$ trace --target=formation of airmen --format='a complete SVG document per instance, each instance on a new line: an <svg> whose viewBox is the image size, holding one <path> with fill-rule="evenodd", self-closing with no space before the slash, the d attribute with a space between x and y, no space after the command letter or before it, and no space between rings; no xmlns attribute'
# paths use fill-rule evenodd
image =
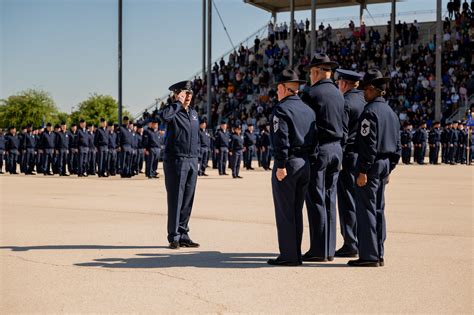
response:
<svg viewBox="0 0 474 315"><path fill-rule="evenodd" d="M158 163L164 143L164 130L158 129L158 120L151 120L147 126L131 123L128 117L124 117L122 125L109 123L102 117L99 126L92 125L81 119L78 126L74 123L69 130L65 122L53 127L51 123L47 123L45 128L33 129L31 125L27 125L18 133L15 127L10 127L5 135L0 130L0 173L3 173L3 161L6 161L5 171L12 174L18 174L18 170L27 175L43 174L49 176L57 174L61 176L68 176L74 174L80 177L93 176L105 177L118 175L127 178L143 173L143 168L145 164L145 174L149 179L158 178Z"/></svg>
<svg viewBox="0 0 474 315"><path fill-rule="evenodd" d="M405 164L412 164L411 159L413 150L413 161L418 164L425 164L425 155L428 148L429 164L437 165L441 163L453 165L460 164L471 164L474 160L474 144L472 140L472 133L470 136L466 121L461 121L447 122L442 129L440 121L433 122L432 129L428 131L426 122L422 122L417 130L413 132L413 126L406 121L403 125L403 130L401 133L402 155L402 162Z"/></svg>

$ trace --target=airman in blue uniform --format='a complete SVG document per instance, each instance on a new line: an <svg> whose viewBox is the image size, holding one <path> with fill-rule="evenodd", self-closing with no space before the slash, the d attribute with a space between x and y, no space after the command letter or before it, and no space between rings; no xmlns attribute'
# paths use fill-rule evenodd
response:
<svg viewBox="0 0 474 315"><path fill-rule="evenodd" d="M2 129L0 127L0 174L3 174L3 166L5 157L6 141L5 136Z"/></svg>
<svg viewBox="0 0 474 315"><path fill-rule="evenodd" d="M400 123L396 114L389 106L383 97L386 92L387 84L391 78L384 77L378 69L369 69L365 75L361 88L364 89L364 95L367 103L359 120L359 131L356 138L356 147L358 152L356 190L356 206L359 255L359 259L348 261L349 266L364 267L377 267L384 264L384 243L386 236L386 231L384 211L385 205L385 186L389 180L389 176L399 161L401 152L400 131Z"/></svg>
<svg viewBox="0 0 474 315"><path fill-rule="evenodd" d="M217 154L217 160L219 175L228 175L226 172L226 168L228 160L229 144L229 136L227 132L227 123L223 120L220 125L220 127L217 131L215 135L215 151Z"/></svg>
<svg viewBox="0 0 474 315"><path fill-rule="evenodd" d="M6 166L6 171L12 174L18 174L17 170L17 163L19 154L20 146L20 140L17 134L16 127L9 127L9 133L5 137L5 152L7 161Z"/></svg>
<svg viewBox="0 0 474 315"><path fill-rule="evenodd" d="M441 137L440 122L437 121L433 123L433 127L430 132L428 136L429 150L429 163L432 164L437 165L438 163L439 154L441 142Z"/></svg>
<svg viewBox="0 0 474 315"><path fill-rule="evenodd" d="M417 164L423 165L424 163L425 165L424 160L426 153L426 149L428 137L427 126L426 122L422 121L418 129L415 133L413 138L413 142L415 146L415 149L414 158Z"/></svg>
<svg viewBox="0 0 474 315"><path fill-rule="evenodd" d="M70 141L69 153L68 168L70 174L78 174L78 158L79 154L78 139L77 124L73 123L71 126L70 133L71 138Z"/></svg>
<svg viewBox="0 0 474 315"><path fill-rule="evenodd" d="M40 141L40 146L43 152L42 171L44 175L54 175L51 171L51 166L53 163L53 157L54 151L56 144L56 134L52 131L52 127L51 123L47 123L46 127L46 131L43 132Z"/></svg>
<svg viewBox="0 0 474 315"><path fill-rule="evenodd" d="M89 147L89 136L88 132L86 128L86 124L85 120L81 119L79 124L79 128L77 132L78 136L78 147L79 151L78 164L78 176L80 177L87 176L88 165Z"/></svg>
<svg viewBox="0 0 474 315"><path fill-rule="evenodd" d="M92 125L91 123L88 127L88 137L89 145L88 166L87 171L88 175L90 175L95 176L97 172L97 166L96 162L97 158L97 149L94 142L96 126Z"/></svg>
<svg viewBox="0 0 474 315"><path fill-rule="evenodd" d="M344 132L347 136L343 153L342 165L337 184L337 193L339 217L341 231L344 241L343 246L335 252L335 257L356 257L358 252L357 239L356 211L355 204L355 183L357 154L355 146L355 141L358 130L358 120L364 109L365 101L363 92L357 88L362 77L359 73L350 70L338 69L336 72L336 79L339 89L344 96L345 101L344 106L345 117L344 122Z"/></svg>
<svg viewBox="0 0 474 315"><path fill-rule="evenodd" d="M118 147L118 137L116 131L119 127L118 124L114 124L110 122L108 124L108 131L109 135L108 148L109 152L108 153L108 164L107 168L108 170L108 174L111 176L116 176L117 172L118 159L118 155L117 151Z"/></svg>
<svg viewBox="0 0 474 315"><path fill-rule="evenodd" d="M200 176L209 176L206 173L207 164L208 164L211 147L211 138L209 132L206 130L207 126L207 120L203 119L200 122L200 128L199 132L201 148L200 149L199 171L198 174Z"/></svg>
<svg viewBox="0 0 474 315"><path fill-rule="evenodd" d="M126 115L123 119L123 123L118 130L118 144L120 152L119 165L120 163L120 174L122 178L132 178L132 170L131 166L132 162L132 147L134 139L133 138L132 124L129 123L129 119Z"/></svg>
<svg viewBox="0 0 474 315"><path fill-rule="evenodd" d="M234 179L238 178L239 179L243 178L239 175L240 171L240 166L242 161L243 155L244 145L244 141L241 134L241 128L240 124L236 124L233 129L235 130L231 136L230 142L229 153L231 161L232 171L232 175Z"/></svg>
<svg viewBox="0 0 474 315"><path fill-rule="evenodd" d="M145 167L145 173L146 177L150 179L159 178L157 172L158 162L160 157L161 145L161 138L158 127L158 120L154 118L151 122L150 127L144 133L143 137L143 141L145 149L145 156L146 160Z"/></svg>
<svg viewBox="0 0 474 315"><path fill-rule="evenodd" d="M411 157L412 145L413 137L411 128L412 126L409 122L405 121L403 125L403 131L401 131L401 135L402 155L402 162L407 165L411 164Z"/></svg>
<svg viewBox="0 0 474 315"><path fill-rule="evenodd" d="M456 158L458 150L459 135L458 126L458 122L456 121L455 120L452 124L448 138L448 152L447 163L454 165L456 164Z"/></svg>
<svg viewBox="0 0 474 315"><path fill-rule="evenodd" d="M279 248L279 256L275 259L268 260L268 264L282 266L297 266L302 264L301 246L303 231L303 215L302 210L310 179L310 158L314 159L317 152L317 140L316 117L314 111L303 102L298 95L299 85L305 82L298 79L297 73L290 69L285 69L280 76L276 84L279 103L273 109L271 117L270 136L275 160L272 175L272 189L275 211Z"/></svg>
<svg viewBox="0 0 474 315"><path fill-rule="evenodd" d="M198 173L198 159L200 155L199 121L197 112L191 105L192 98L193 94L190 81L184 81L174 84L169 88L173 93L174 102L163 109L161 113L161 120L166 123L167 128L164 153L164 161L163 165L165 174L165 184L167 192L168 214L168 235L169 247L172 249L177 249L181 247L199 247L198 243L193 242L189 236L189 222L193 205Z"/></svg>
<svg viewBox="0 0 474 315"><path fill-rule="evenodd" d="M95 146L98 150L97 154L98 174L99 177L108 177L108 172L107 167L108 163L109 141L109 133L107 129L107 123L104 118L100 118L100 126L96 131L94 136L94 140Z"/></svg>
<svg viewBox="0 0 474 315"><path fill-rule="evenodd" d="M336 199L338 176L342 161L342 143L346 137L344 130L345 119L344 98L342 94L331 79L332 70L337 67L337 63L331 61L326 54L316 54L305 69L310 72L311 86L303 95L302 100L312 108L316 114L318 133L319 151L317 160L311 166L311 179L306 200L310 230L310 249L303 257L303 261L316 261L320 262L333 261L336 248Z"/></svg>
<svg viewBox="0 0 474 315"><path fill-rule="evenodd" d="M247 130L245 131L244 136L244 144L245 148L244 157L244 167L248 170L253 170L252 164L253 158L255 155L256 149L257 137L255 133L254 132L254 128L253 124L248 124Z"/></svg>
<svg viewBox="0 0 474 315"><path fill-rule="evenodd" d="M60 131L56 133L56 139L55 148L57 156L57 169L60 176L69 176L66 171L68 163L68 157L70 145L70 139L71 141L70 133L67 129L67 126L65 122L62 122L60 126Z"/></svg>
<svg viewBox="0 0 474 315"><path fill-rule="evenodd" d="M23 167L26 175L34 175L36 147L37 145L37 139L33 132L31 125L27 125L27 131L23 139L23 158L22 162L25 163Z"/></svg>

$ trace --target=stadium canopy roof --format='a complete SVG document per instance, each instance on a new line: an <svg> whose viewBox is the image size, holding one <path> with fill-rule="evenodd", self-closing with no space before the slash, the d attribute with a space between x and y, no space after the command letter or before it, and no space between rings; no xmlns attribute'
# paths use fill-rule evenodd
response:
<svg viewBox="0 0 474 315"><path fill-rule="evenodd" d="M332 8L349 6L378 4L383 3L391 3L393 0L316 0L316 5L317 9ZM290 0L244 0L245 3L250 4L262 9L270 12L275 13L290 11ZM295 10L307 10L311 9L311 0L295 0Z"/></svg>

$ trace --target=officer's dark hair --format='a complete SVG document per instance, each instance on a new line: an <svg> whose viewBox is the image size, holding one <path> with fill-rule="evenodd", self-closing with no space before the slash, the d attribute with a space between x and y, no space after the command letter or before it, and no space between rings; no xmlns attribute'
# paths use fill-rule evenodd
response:
<svg viewBox="0 0 474 315"><path fill-rule="evenodd" d="M46 127L51 127L52 125L52 124L48 122L46 125Z"/></svg>
<svg viewBox="0 0 474 315"><path fill-rule="evenodd" d="M435 121L434 120L433 125L437 125L441 124L440 121Z"/></svg>
<svg viewBox="0 0 474 315"><path fill-rule="evenodd" d="M79 123L85 123L85 120L84 119L80 119Z"/></svg>
<svg viewBox="0 0 474 315"><path fill-rule="evenodd" d="M100 122L105 122L106 120L104 118L100 118Z"/></svg>
<svg viewBox="0 0 474 315"><path fill-rule="evenodd" d="M60 124L61 126L66 125L66 122L62 121Z"/></svg>
<svg viewBox="0 0 474 315"><path fill-rule="evenodd" d="M77 127L77 125L78 124L74 123L70 126L73 127Z"/></svg>

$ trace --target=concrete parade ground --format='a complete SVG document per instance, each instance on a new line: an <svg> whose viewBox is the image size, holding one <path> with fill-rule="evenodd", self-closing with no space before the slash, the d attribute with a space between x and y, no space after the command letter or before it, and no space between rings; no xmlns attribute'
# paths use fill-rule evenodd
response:
<svg viewBox="0 0 474 315"><path fill-rule="evenodd" d="M346 265L348 259L337 258L331 263L307 263L299 267L277 267L266 264L267 259L276 257L278 249L269 171L241 171L242 180L218 176L215 170L210 171L210 177L199 178L189 235L202 246L197 249L169 250L166 238L166 195L163 178L151 181L141 175L131 179L89 177L85 178L12 175L0 175L0 314L31 313L43 314L60 313L115 313L178 314L201 313L286 313L291 314L330 313L414 313L473 314L473 184L474 166L404 166L400 165L391 177L386 194L387 240L385 246L385 266L378 268L353 268ZM303 253L308 249L308 229L306 215ZM338 248L342 240L338 231Z"/></svg>

